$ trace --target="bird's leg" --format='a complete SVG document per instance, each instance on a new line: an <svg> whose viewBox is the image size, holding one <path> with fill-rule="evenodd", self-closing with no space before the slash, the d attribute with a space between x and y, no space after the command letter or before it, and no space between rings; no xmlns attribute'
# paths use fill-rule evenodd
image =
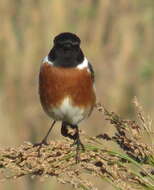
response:
<svg viewBox="0 0 154 190"><path fill-rule="evenodd" d="M77 164L80 160L79 152L80 148L81 147L84 152L85 150L85 148L83 144L80 139L78 126L76 125L75 127L76 131L75 135L76 134L75 136L77 137L74 139L74 141L73 145L77 145L76 150L76 162Z"/></svg>
<svg viewBox="0 0 154 190"><path fill-rule="evenodd" d="M76 145L80 147L80 145L83 151L85 150L85 149L83 144L80 139L78 126L76 125L71 125L71 128L75 128L76 131L75 134L74 134L72 139L74 139L74 144L73 142L72 146Z"/></svg>
<svg viewBox="0 0 154 190"><path fill-rule="evenodd" d="M80 146L84 152L85 149L84 146L80 139L78 126L76 125L72 125L65 122L63 122L62 125L61 130L61 134L64 136L74 140L74 142L71 146L77 145L76 150L76 163L78 163L80 159L79 154ZM68 125L72 128L76 130L75 134L73 135L72 135L68 133L68 129L67 127Z"/></svg>
<svg viewBox="0 0 154 190"><path fill-rule="evenodd" d="M41 142L37 143L34 144L33 147L38 147L36 146L40 147L38 149L39 155L40 153L40 149L42 146L43 145L48 145L47 140L48 137L53 127L56 122L55 119L52 124L44 138L43 138Z"/></svg>

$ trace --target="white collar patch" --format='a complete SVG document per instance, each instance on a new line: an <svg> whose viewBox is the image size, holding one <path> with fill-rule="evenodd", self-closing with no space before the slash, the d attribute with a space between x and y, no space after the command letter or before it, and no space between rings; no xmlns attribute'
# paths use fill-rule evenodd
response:
<svg viewBox="0 0 154 190"><path fill-rule="evenodd" d="M47 56L43 59L43 63L47 63L53 65L53 61L52 63L48 58L48 56Z"/></svg>
<svg viewBox="0 0 154 190"><path fill-rule="evenodd" d="M83 62L78 65L77 66L78 69L81 69L88 68L88 61L86 57L85 57L83 61Z"/></svg>
<svg viewBox="0 0 154 190"><path fill-rule="evenodd" d="M88 61L86 57L85 57L83 61L83 62L78 65L77 64L77 68L81 70L85 68L88 68ZM48 58L48 56L47 56L43 59L43 63L47 63L53 65L53 61L52 63Z"/></svg>

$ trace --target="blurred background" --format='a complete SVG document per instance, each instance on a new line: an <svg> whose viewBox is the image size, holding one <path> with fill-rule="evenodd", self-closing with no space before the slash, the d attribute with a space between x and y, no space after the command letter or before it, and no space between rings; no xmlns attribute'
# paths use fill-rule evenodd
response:
<svg viewBox="0 0 154 190"><path fill-rule="evenodd" d="M51 121L42 110L39 100L38 91L38 77L40 65L42 60L48 53L52 45L52 41L55 35L67 31L76 33L81 38L82 42L81 47L95 69L97 94L98 100L108 109L117 113L126 118L135 118L134 108L132 102L135 95L143 106L147 115L154 116L154 0L135 0L131 1L125 0L80 0L76 1L68 0L39 0L35 1L29 0L1 0L0 3L0 121L1 125L0 142L0 146L17 146L21 144L25 141L38 142L47 131L50 125ZM0 184L0 189L5 190L15 190L58 189L73 189L68 185L64 186L57 184L55 179L51 178L42 183L38 180L32 180L27 177L14 181L10 181ZM87 135L96 135L102 132L110 132L111 130L100 114L94 111L92 115L88 120L81 123L80 128L85 131ZM50 139L61 139L59 122L50 135ZM97 182L100 190L102 186L106 189L111 190L112 188L110 185Z"/></svg>

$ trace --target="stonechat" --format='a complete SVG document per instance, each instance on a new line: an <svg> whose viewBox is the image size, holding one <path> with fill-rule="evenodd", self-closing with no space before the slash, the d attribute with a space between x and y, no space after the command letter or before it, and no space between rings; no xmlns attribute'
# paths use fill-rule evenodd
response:
<svg viewBox="0 0 154 190"><path fill-rule="evenodd" d="M57 35L54 39L54 44L48 55L44 58L40 69L39 80L39 92L41 104L46 114L54 120L47 134L43 139L39 145L46 144L48 136L56 121L62 121L61 134L64 136L74 140L73 144L77 144L76 155L76 160L78 160L78 154L80 146L84 150L84 146L81 141L79 134L78 125L81 121L90 116L91 113L95 104L96 99L94 83L94 72L92 66L84 55L80 47L80 38L75 34L67 32ZM69 133L68 126L76 131L73 135Z"/></svg>

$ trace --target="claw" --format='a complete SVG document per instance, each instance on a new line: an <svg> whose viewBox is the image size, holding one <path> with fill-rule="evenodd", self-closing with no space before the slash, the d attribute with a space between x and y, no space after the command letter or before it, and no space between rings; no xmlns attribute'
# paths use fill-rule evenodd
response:
<svg viewBox="0 0 154 190"><path fill-rule="evenodd" d="M47 141L43 139L42 141L34 144L33 143L33 147L38 147L37 152L38 150L38 155L40 158L40 155L41 157L40 150L44 144L45 145L47 146L48 145Z"/></svg>
<svg viewBox="0 0 154 190"><path fill-rule="evenodd" d="M33 147L35 147L45 145L50 145L46 142L48 141L43 140L42 141L34 144Z"/></svg>
<svg viewBox="0 0 154 190"><path fill-rule="evenodd" d="M55 120L54 120L50 128L49 129L49 130L46 135L41 142L37 143L34 144L33 147L38 147L38 156L40 156L40 150L42 147L42 145L48 145L47 140L48 136L51 131L53 127L56 122Z"/></svg>

